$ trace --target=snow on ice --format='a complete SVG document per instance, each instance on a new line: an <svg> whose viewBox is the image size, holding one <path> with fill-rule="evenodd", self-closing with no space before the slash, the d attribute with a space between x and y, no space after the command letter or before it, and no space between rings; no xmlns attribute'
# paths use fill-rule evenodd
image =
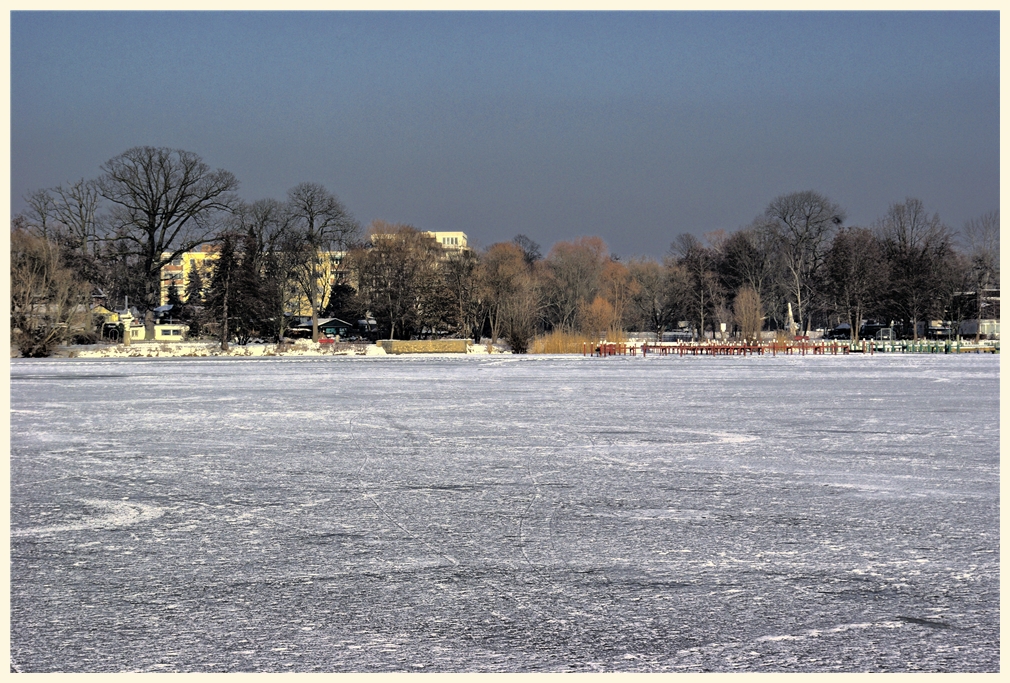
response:
<svg viewBox="0 0 1010 683"><path fill-rule="evenodd" d="M999 671L999 357L877 355L872 357L595 358L519 356L98 360L13 360L11 371L11 642L12 671Z"/></svg>

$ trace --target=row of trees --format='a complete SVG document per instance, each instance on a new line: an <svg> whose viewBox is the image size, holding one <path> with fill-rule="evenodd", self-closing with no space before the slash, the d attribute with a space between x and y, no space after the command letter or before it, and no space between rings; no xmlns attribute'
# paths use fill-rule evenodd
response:
<svg viewBox="0 0 1010 683"><path fill-rule="evenodd" d="M745 321L763 317L768 329L787 329L792 325L801 331L848 322L855 337L862 319L873 318L905 324L916 334L916 323L936 318L959 320L978 316L983 291L999 286L999 214L997 210L967 222L959 236L913 197L894 205L871 227L844 226L845 212L825 197L810 191L780 196L770 203L766 210L748 226L728 236L720 232L707 235L708 245L687 234L676 238L667 267L687 278L690 297L686 313L698 329L715 329L716 322L729 322L753 330ZM973 302L957 294L976 293ZM761 314L756 316L755 302L760 302ZM796 322L787 317L791 308Z"/></svg>
<svg viewBox="0 0 1010 683"><path fill-rule="evenodd" d="M597 236L556 243L544 258L532 240L520 234L512 242L496 243L480 253L464 252L438 256L438 247L409 226L372 225L371 231L385 236L349 253L349 268L357 277L358 292L344 303L357 312L370 310L390 337L445 333L506 339L514 350L524 350L537 333L555 330L598 336L617 329L665 332L687 322L695 335L721 335L724 323L731 334L755 340L763 329L804 332L848 322L854 338L863 319L904 322L915 336L918 322L938 318L958 320L979 316L981 293L999 284L999 214L995 211L968 222L959 236L914 198L895 204L871 227L844 226L845 212L815 191L777 197L752 224L730 235L720 232L709 234L704 242L687 233L676 238L665 260L641 259L619 260Z"/></svg>
<svg viewBox="0 0 1010 683"><path fill-rule="evenodd" d="M243 342L254 337L283 338L293 310L308 307L316 340L320 315L334 315L353 322L371 313L384 336L400 338L443 334L505 341L522 353L536 334L548 331L602 335L614 330L668 331L686 322L696 335L721 334L723 327L744 338L756 338L763 329L804 331L848 321L854 335L864 317L906 322L978 316L981 300L967 306L954 294L999 287L999 211L969 221L958 235L914 198L893 205L873 226L845 226L845 210L812 190L778 197L749 225L731 234L678 235L664 259L619 259L598 236L558 242L545 254L526 235L477 250L447 250L413 226L373 221L362 240L359 225L334 195L318 184L304 183L290 190L285 201L241 202L235 195L237 181L228 171L212 170L191 152L142 146L104 163L100 178L31 193L27 212L14 218L12 229L12 325L23 353L42 353L72 327L67 316L97 286L115 303L128 297L143 310L148 328L153 328L152 310L160 303L162 267L203 243L216 242L220 250L211 272L190 278L183 291L170 290L170 301L193 328ZM44 261L63 284L42 286L30 272Z"/></svg>
<svg viewBox="0 0 1010 683"><path fill-rule="evenodd" d="M62 268L74 275L71 296L77 307L86 304L94 291L101 291L109 302L132 302L144 315L148 338L153 338L154 310L160 303L162 269L183 254L209 242L248 240L256 246L242 251L253 260L245 264L289 289L296 288L316 320L325 296L331 262L322 256L345 248L359 234L359 224L336 197L319 184L305 182L291 189L284 202L268 199L249 204L236 197L238 182L230 172L212 169L194 153L166 148L135 147L101 165L100 177L33 192L26 197L28 209L12 219L12 258L17 248L30 246L28 235L51 244ZM291 299L291 291L256 291L267 299L262 308L283 318L281 311ZM67 320L53 321L50 316L26 315L19 321L22 326L68 330ZM31 283L17 279L12 266L12 286L26 290L21 295L40 300ZM226 306L229 295L216 291L212 303ZM61 341L57 332L45 346ZM12 310L17 305L12 291ZM31 353L46 353L45 347ZM194 290L202 297L201 286Z"/></svg>

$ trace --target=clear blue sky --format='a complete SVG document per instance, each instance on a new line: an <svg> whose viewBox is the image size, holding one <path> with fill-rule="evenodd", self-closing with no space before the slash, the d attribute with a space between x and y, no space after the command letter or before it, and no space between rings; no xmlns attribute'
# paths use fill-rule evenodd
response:
<svg viewBox="0 0 1010 683"><path fill-rule="evenodd" d="M846 208L850 224L870 225L894 202L917 196L952 227L999 206L999 13L543 13L13 12L11 16L11 211L24 210L24 193L98 174L101 163L135 145L184 148L237 175L243 199L279 198L300 181L319 182L335 193L364 225L376 217L432 230L463 230L484 246L524 232L547 248L556 240L598 234L621 256L663 255L677 234L736 229L750 222L776 195L813 188Z"/></svg>

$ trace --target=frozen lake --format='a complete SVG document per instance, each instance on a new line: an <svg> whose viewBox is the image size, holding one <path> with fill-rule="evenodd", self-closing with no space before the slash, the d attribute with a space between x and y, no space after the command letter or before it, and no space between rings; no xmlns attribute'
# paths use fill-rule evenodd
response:
<svg viewBox="0 0 1010 683"><path fill-rule="evenodd" d="M492 356L289 359L11 360L11 667L21 671L999 671L999 357L877 355L868 357L609 358Z"/></svg>

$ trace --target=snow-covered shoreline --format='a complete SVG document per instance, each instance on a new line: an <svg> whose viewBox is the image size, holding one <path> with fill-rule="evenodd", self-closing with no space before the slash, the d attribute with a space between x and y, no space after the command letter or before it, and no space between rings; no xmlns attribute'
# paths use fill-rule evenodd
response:
<svg viewBox="0 0 1010 683"><path fill-rule="evenodd" d="M341 342L323 345L300 339L292 343L282 344L271 343L265 344L230 345L229 351L223 351L217 341L164 343L158 342L135 342L130 345L97 345L60 347L55 357L72 358L139 358L234 357L238 358L271 357L384 356L388 354L381 346L369 343ZM467 354L489 354L486 345L471 345ZM501 349L493 348L491 353L502 353ZM417 354L422 355L440 355L436 354Z"/></svg>

